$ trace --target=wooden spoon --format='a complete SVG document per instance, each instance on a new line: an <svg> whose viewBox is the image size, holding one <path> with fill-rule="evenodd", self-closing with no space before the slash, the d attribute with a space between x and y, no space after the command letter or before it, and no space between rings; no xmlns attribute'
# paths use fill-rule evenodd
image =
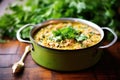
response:
<svg viewBox="0 0 120 80"><path fill-rule="evenodd" d="M30 50L30 46L26 46L25 50L21 58L18 62L14 63L12 67L13 73L18 73L22 71L24 67L24 62L23 62L27 54Z"/></svg>

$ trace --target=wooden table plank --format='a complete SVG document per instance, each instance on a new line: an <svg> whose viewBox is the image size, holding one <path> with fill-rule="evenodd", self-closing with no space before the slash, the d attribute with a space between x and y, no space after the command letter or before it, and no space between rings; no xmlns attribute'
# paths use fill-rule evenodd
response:
<svg viewBox="0 0 120 80"><path fill-rule="evenodd" d="M120 41L118 41L118 42L113 45L113 46L108 48L107 50L110 51L107 53L109 53L117 59L118 59L119 62L120 58Z"/></svg>
<svg viewBox="0 0 120 80"><path fill-rule="evenodd" d="M47 69L38 65L32 60L31 53L28 53L28 54L25 60L25 67L24 71L21 75L15 76L12 74L12 70L11 68L13 64L14 63L18 61L22 55L26 46L30 44L23 43L16 41L10 41L10 42L2 44L0 44L0 50L2 50L2 52L0 52L0 80L97 80L119 80L120 72L120 65L119 60L115 58L116 57L111 54L114 54L115 51L110 51L109 48L104 50L104 53L100 61L94 66L88 69L76 72L58 72ZM115 45L110 48L113 49L114 49ZM120 43L118 41L117 45Z"/></svg>
<svg viewBox="0 0 120 80"><path fill-rule="evenodd" d="M7 68L12 68L10 67L14 64L12 63L16 63L14 62L19 60L18 59L21 57L17 55L0 55L0 68L4 68L2 69Z"/></svg>
<svg viewBox="0 0 120 80"><path fill-rule="evenodd" d="M92 69L86 69L88 70L84 70L76 72L53 72L54 78L54 80L96 80L96 79L93 73Z"/></svg>
<svg viewBox="0 0 120 80"><path fill-rule="evenodd" d="M14 40L10 41L9 41L5 43L1 43L0 46L0 54L4 54L2 55L7 54L5 55L9 54L8 55L12 54L16 54L17 53L17 49L18 49L20 43L18 41Z"/></svg>
<svg viewBox="0 0 120 80"><path fill-rule="evenodd" d="M15 77L13 76L11 68L0 68L0 80L14 80Z"/></svg>
<svg viewBox="0 0 120 80"><path fill-rule="evenodd" d="M0 68L0 80L51 80L51 74L52 76L51 71L45 70L47 69L42 69L38 67L39 68L26 68L23 73L24 74L18 75L16 75L16 76L12 74L12 72L11 68L6 68L4 69Z"/></svg>
<svg viewBox="0 0 120 80"><path fill-rule="evenodd" d="M17 55L18 54L22 56L23 52L24 54L25 48L27 45L31 45L30 44L20 42L19 47L17 51Z"/></svg>

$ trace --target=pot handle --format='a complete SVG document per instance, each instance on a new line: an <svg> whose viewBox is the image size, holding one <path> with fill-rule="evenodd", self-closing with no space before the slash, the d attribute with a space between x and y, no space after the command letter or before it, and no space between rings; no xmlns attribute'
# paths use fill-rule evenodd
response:
<svg viewBox="0 0 120 80"><path fill-rule="evenodd" d="M107 30L113 34L114 38L115 39L111 40L113 41L108 44L104 46L100 46L99 48L107 48L111 46L116 42L118 37L117 36L115 32L111 29L107 27L103 27L101 28Z"/></svg>
<svg viewBox="0 0 120 80"><path fill-rule="evenodd" d="M20 42L31 43L30 41L22 39L21 36L21 34L20 34L23 29L29 26L35 26L32 24L27 24L23 26L19 29L18 30L16 36L17 38Z"/></svg>

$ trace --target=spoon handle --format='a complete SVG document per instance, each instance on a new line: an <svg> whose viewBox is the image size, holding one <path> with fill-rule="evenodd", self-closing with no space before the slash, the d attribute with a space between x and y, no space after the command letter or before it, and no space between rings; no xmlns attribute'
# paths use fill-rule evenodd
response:
<svg viewBox="0 0 120 80"><path fill-rule="evenodd" d="M20 62L23 62L27 54L30 50L30 46L26 46L25 50L20 60Z"/></svg>

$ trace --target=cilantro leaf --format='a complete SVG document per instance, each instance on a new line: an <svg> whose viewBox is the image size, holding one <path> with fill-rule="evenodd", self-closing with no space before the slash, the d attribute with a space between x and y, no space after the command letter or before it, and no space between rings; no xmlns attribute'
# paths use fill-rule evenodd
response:
<svg viewBox="0 0 120 80"><path fill-rule="evenodd" d="M67 26L65 27L52 32L55 37L57 36L61 36L63 40L64 39L74 39L77 33L77 32L74 28L70 26Z"/></svg>
<svg viewBox="0 0 120 80"><path fill-rule="evenodd" d="M16 38L16 33L17 31L21 26L18 25L22 25L22 26L29 23L30 24L37 24L49 19L58 18L69 17L78 18L82 18L93 22L101 26L107 26L115 30L119 37L120 39L120 33L119 29L120 23L120 15L119 10L118 10L120 6L119 7L120 0L84 0L27 0L20 5L19 2L23 1L24 0L17 0L18 2L19 3L13 3L12 6L7 7L13 12L9 14L9 13L6 14L1 17L0 18L0 38L1 38L7 35L7 37ZM65 31L61 33L57 32L53 33L57 35L61 35L60 34L64 35L64 38L73 38L75 34L71 32L68 33L70 34L64 34L68 31ZM22 35L23 33L22 38L29 38L29 36L28 34L24 35L25 34L23 30ZM27 31L26 29L25 31L29 33L28 29ZM107 37L111 38L110 36Z"/></svg>

